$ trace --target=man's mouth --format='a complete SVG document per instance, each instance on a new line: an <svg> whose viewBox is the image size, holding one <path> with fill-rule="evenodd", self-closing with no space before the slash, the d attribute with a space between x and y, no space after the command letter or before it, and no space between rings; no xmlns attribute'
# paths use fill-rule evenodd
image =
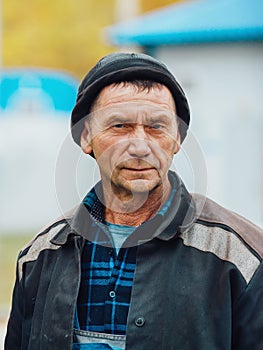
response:
<svg viewBox="0 0 263 350"><path fill-rule="evenodd" d="M142 172L154 170L156 168L151 167L147 168L143 167L145 168L136 168L124 167L121 169L125 170L137 172Z"/></svg>
<svg viewBox="0 0 263 350"><path fill-rule="evenodd" d="M133 160L134 161L123 162L118 165L119 170L132 174L137 174L141 173L146 175L148 172L149 174L158 169L158 166L152 162L148 162L140 160L135 161Z"/></svg>

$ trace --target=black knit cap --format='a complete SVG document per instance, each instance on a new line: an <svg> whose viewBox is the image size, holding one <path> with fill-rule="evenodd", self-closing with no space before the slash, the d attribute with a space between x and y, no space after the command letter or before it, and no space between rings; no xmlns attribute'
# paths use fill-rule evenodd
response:
<svg viewBox="0 0 263 350"><path fill-rule="evenodd" d="M114 83L138 80L149 80L163 84L169 89L173 96L176 106L177 116L181 119L179 126L182 143L186 135L190 120L190 115L189 106L185 95L181 87L173 75L163 63L148 55L140 53L124 53L116 52L108 55L102 58L87 74L81 83L78 90L77 100L72 112L71 119L71 130L74 141L79 145L81 134L84 128L84 122L90 111L92 104L99 93L104 87Z"/></svg>

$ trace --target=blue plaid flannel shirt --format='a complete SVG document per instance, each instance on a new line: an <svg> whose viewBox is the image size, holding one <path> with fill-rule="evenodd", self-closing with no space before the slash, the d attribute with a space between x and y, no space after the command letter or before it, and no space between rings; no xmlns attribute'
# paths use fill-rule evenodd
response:
<svg viewBox="0 0 263 350"><path fill-rule="evenodd" d="M134 274L136 266L136 253L137 247L121 248L117 257L114 248L103 244L100 240L102 230L107 230L107 226L103 224L104 214L104 207L99 200L93 188L84 199L84 203L95 220L92 225L92 229L96 231L95 242L87 241L82 254L81 267L81 280L77 305L78 322L79 328L88 331L101 332L111 334L118 334L122 335L126 334L126 326ZM172 192L168 200L158 213L164 215L168 208L174 196L177 187L173 186Z"/></svg>
<svg viewBox="0 0 263 350"><path fill-rule="evenodd" d="M100 240L100 234L102 229L107 230L107 226L103 225L104 207L98 199L93 188L84 200L84 203L95 219L92 229L96 229L95 242L87 241L82 254L81 267L81 281L77 305L79 327L84 330L112 334L126 334L126 329L127 317L129 309L131 292L134 273L136 265L136 247L124 248L120 250L118 256L116 256L115 248L104 245Z"/></svg>

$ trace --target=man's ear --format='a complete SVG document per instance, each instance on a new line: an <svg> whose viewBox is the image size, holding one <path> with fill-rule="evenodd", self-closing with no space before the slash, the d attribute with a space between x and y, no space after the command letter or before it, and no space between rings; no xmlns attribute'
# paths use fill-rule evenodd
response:
<svg viewBox="0 0 263 350"><path fill-rule="evenodd" d="M179 128L178 129L175 141L174 154L177 154L179 152L181 145L181 137L180 133Z"/></svg>
<svg viewBox="0 0 263 350"><path fill-rule="evenodd" d="M87 119L84 124L84 128L81 134L80 143L82 149L84 153L89 154L92 152L91 138L91 134L89 125Z"/></svg>

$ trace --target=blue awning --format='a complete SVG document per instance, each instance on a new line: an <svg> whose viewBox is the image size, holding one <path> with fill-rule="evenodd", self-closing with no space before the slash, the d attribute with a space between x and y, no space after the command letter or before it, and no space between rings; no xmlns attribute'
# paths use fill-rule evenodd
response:
<svg viewBox="0 0 263 350"><path fill-rule="evenodd" d="M0 70L0 110L15 109L21 108L21 102L30 104L37 103L46 110L51 110L57 112L70 112L72 109L75 103L77 93L78 81L70 75L66 73L54 70L22 68L18 69L6 69Z"/></svg>
<svg viewBox="0 0 263 350"><path fill-rule="evenodd" d="M193 0L175 4L156 11L151 12L124 23L120 23L107 28L106 31L106 36L110 43L121 46L126 45L156 46L163 45L173 45L208 42L246 41L257 40L263 40L263 0Z"/></svg>

